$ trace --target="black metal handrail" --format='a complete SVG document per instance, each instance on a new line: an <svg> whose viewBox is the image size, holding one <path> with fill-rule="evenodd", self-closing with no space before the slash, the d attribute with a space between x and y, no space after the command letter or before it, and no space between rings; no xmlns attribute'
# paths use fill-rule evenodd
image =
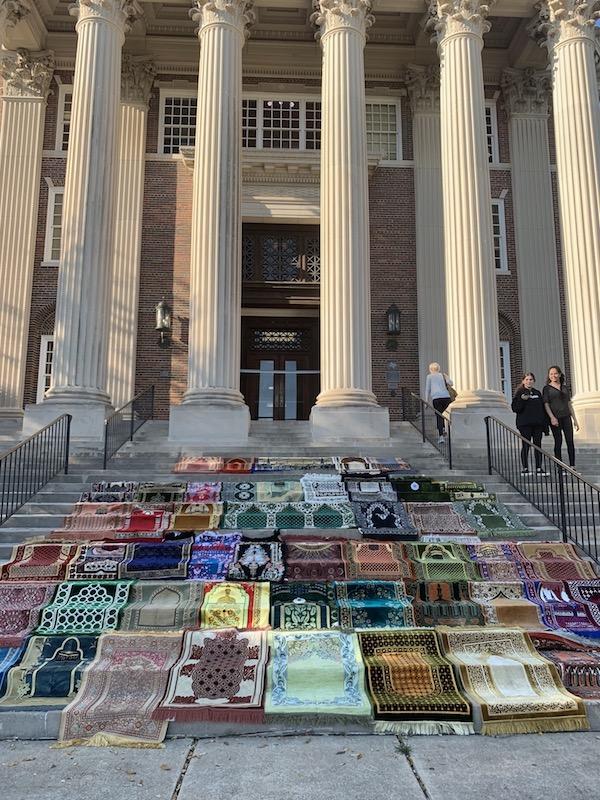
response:
<svg viewBox="0 0 600 800"><path fill-rule="evenodd" d="M451 427L450 420L443 414L435 409L433 405L424 400L415 393L402 386L401 392L402 408L402 419L409 422L421 433L423 443L428 442L438 450L448 463L449 470L453 468L452 457ZM438 418L444 432L441 437L438 425Z"/></svg>
<svg viewBox="0 0 600 800"><path fill-rule="evenodd" d="M132 441L135 434L147 420L153 419L154 413L154 385L151 385L137 394L133 399L118 409L105 420L104 452L103 467L105 469L110 458L128 441Z"/></svg>
<svg viewBox="0 0 600 800"><path fill-rule="evenodd" d="M494 417L486 417L488 464L488 473L496 472L500 475L553 523L561 532L563 541L571 541L594 560L600 561L600 490L558 459L530 442L516 431Z"/></svg>
<svg viewBox="0 0 600 800"><path fill-rule="evenodd" d="M61 471L68 474L71 415L64 414L2 455L0 459L0 525L33 496L52 478Z"/></svg>

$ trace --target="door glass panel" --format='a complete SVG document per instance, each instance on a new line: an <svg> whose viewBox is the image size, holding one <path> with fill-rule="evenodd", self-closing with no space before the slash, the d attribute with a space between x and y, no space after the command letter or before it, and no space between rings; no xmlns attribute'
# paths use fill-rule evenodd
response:
<svg viewBox="0 0 600 800"><path fill-rule="evenodd" d="M258 419L273 419L274 411L274 361L262 360L260 361Z"/></svg>
<svg viewBox="0 0 600 800"><path fill-rule="evenodd" d="M285 360L285 420L295 420L297 417L297 362Z"/></svg>

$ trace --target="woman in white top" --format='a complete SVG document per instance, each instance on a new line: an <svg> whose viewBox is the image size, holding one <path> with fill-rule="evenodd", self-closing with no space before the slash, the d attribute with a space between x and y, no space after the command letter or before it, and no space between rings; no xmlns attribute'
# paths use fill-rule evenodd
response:
<svg viewBox="0 0 600 800"><path fill-rule="evenodd" d="M436 419L440 443L444 440L445 425L443 417L441 415L451 403L451 398L447 387L454 385L449 377L442 372L439 363L434 362L429 365L429 374L427 375L425 391L425 400L433 405L437 412Z"/></svg>

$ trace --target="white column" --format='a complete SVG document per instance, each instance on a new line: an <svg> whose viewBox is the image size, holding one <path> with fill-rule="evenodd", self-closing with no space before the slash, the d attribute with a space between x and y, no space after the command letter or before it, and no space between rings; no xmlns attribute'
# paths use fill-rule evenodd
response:
<svg viewBox="0 0 600 800"><path fill-rule="evenodd" d="M506 69L502 77L504 106L509 116L512 184L517 258L522 354L524 370L534 372L540 386L545 378L549 365L564 363L562 328L560 318L560 300L548 138L548 105L550 86L550 75L546 71Z"/></svg>
<svg viewBox="0 0 600 800"><path fill-rule="evenodd" d="M0 283L2 295L0 310L0 431L14 432L21 426L23 414L23 397L36 234L45 113L54 64L53 55L47 52L31 53L25 49L14 52L0 52L0 76L3 82L0 134Z"/></svg>
<svg viewBox="0 0 600 800"><path fill-rule="evenodd" d="M370 0L318 0L312 19L319 28L322 53L321 214L321 391L311 413L313 439L322 440L344 437L361 438L389 436L389 413L379 406L372 390L370 295L369 196L367 154L364 55L367 30L373 22Z"/></svg>
<svg viewBox="0 0 600 800"><path fill-rule="evenodd" d="M199 25L200 55L196 141L192 204L192 235L190 277L190 323L189 327L188 388L181 405L172 407L170 419L170 438L175 441L242 444L248 438L249 410L240 391L241 269L241 131L242 53L248 26L253 19L250 0L195 0L191 15Z"/></svg>
<svg viewBox="0 0 600 800"><path fill-rule="evenodd" d="M111 321L108 339L108 366L107 389L115 409L130 401L135 393L135 375L140 263L142 232L147 117L149 99L156 72L155 66L144 57L124 55L122 68L118 172L117 176L115 238L111 293Z"/></svg>
<svg viewBox="0 0 600 800"><path fill-rule="evenodd" d="M106 389L107 340L111 322L109 317L110 279L113 259L121 77L121 52L125 34L138 8L137 0L79 0L71 10L78 17L76 28L78 38L73 86L72 112L65 184L61 249L55 324L55 338L52 382L45 401L40 406L27 408L25 421L34 428L65 412L73 415L73 433L74 437L97 440L103 436L104 419L111 406Z"/></svg>
<svg viewBox="0 0 600 800"><path fill-rule="evenodd" d="M489 414L502 415L508 408L500 387L499 340L488 154L485 127L484 92L482 62L483 35L491 27L486 18L490 7L479 0L438 0L432 6L432 21L441 61L441 132L444 221L444 240L449 371L459 394L450 411L453 427L453 443L475 440L481 443L485 433L483 417Z"/></svg>
<svg viewBox="0 0 600 800"><path fill-rule="evenodd" d="M407 71L406 80L412 115L416 226L417 282L419 372L421 388L423 392L429 363L438 361L447 372L447 333L444 256L440 113L440 84L439 67L410 65Z"/></svg>
<svg viewBox="0 0 600 800"><path fill-rule="evenodd" d="M539 18L534 26L541 42L549 51L553 82L553 106L564 273L566 290L574 408L584 436L600 442L600 111L595 63L598 34L595 25L597 3L584 4L569 0L551 0L542 4ZM558 316L558 308L553 313Z"/></svg>

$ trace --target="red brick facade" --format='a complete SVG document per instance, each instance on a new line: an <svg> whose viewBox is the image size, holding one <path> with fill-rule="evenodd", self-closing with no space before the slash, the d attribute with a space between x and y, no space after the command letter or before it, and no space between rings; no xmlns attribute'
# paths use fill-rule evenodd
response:
<svg viewBox="0 0 600 800"><path fill-rule="evenodd" d="M154 159L147 160L146 167L141 260L136 389L155 383L158 416L166 419L170 404L178 402L186 388L192 173L178 160ZM391 398L386 385L386 370L389 360L399 365L401 384L418 390L417 281L413 169L410 163L413 156L410 108L404 97L402 107L403 163L397 167L379 167L370 181L373 387L382 404L391 406L393 416L397 417L398 399ZM35 402L39 354L40 336L52 332L58 267L43 266L48 190L47 179L63 186L66 158L48 155L55 147L59 87L53 83L54 93L49 98L46 121L36 248L24 403ZM509 274L497 276L500 337L511 342L512 383L516 384L523 368L519 326L518 270L515 247L510 167L491 170L492 198L504 196ZM163 296L173 310L173 331L171 348L159 349L154 328L154 306ZM156 155L158 146L159 94L156 88L152 95L148 117L147 153ZM401 332L396 350L388 350L385 311L392 302L401 310ZM510 165L508 120L499 100L497 111L500 163ZM566 332L565 311L557 209L556 224L561 293L561 308L557 318ZM496 97L498 87L487 86L487 97ZM60 72L61 81L69 84L71 76ZM171 82L173 75L158 78ZM186 78L192 88L194 79ZM377 93L376 84L369 89Z"/></svg>

